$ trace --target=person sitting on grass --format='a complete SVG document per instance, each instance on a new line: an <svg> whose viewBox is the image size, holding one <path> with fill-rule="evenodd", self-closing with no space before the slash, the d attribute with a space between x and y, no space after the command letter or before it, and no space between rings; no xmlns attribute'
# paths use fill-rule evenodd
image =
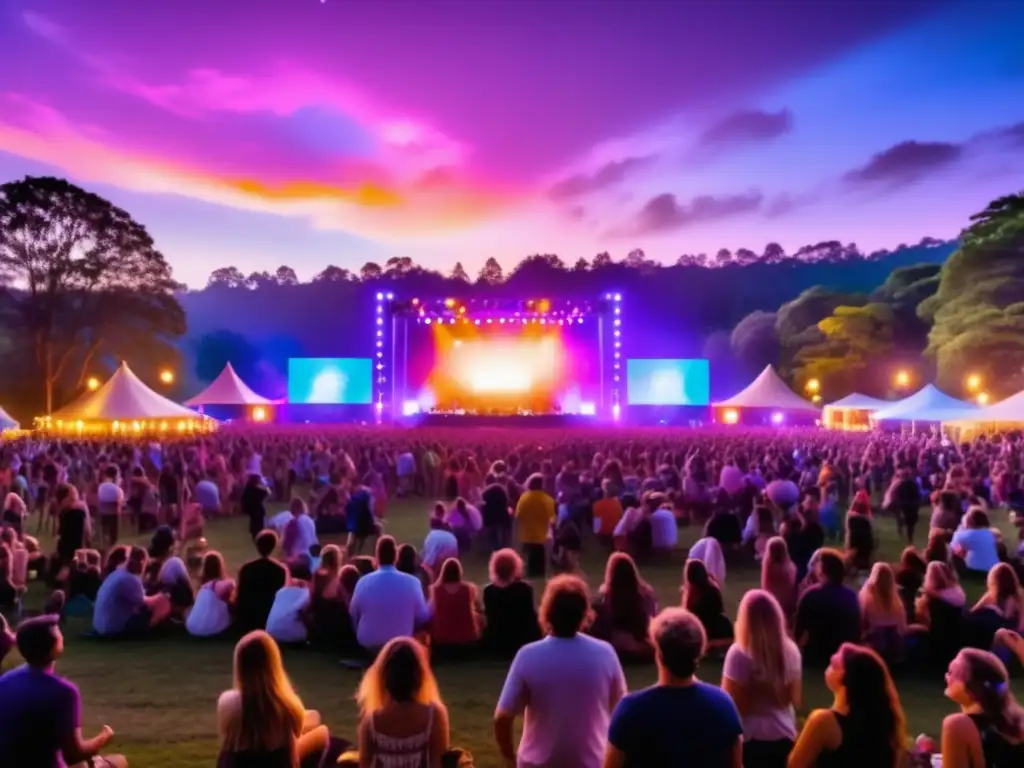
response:
<svg viewBox="0 0 1024 768"><path fill-rule="evenodd" d="M622 660L649 661L653 658L654 650L649 639L649 626L651 620L657 612L657 602L652 589L641 577L635 563L627 553L615 552L608 558L604 579L594 603L595 620L592 630L593 635L610 642Z"/></svg>
<svg viewBox="0 0 1024 768"><path fill-rule="evenodd" d="M877 652L890 664L902 660L905 638L907 631L906 610L899 596L892 568L886 563L874 563L869 577L859 592L859 598L861 613L863 642Z"/></svg>
<svg viewBox="0 0 1024 768"><path fill-rule="evenodd" d="M313 710L306 710L286 674L277 644L267 633L257 630L245 635L236 645L234 655L234 688L221 694L217 703L218 731L221 745L218 768L293 768L319 765L330 741L327 727L322 725L319 713Z"/></svg>
<svg viewBox="0 0 1024 768"><path fill-rule="evenodd" d="M360 766L378 768L390 766L411 766L437 768L449 747L449 726L448 713L443 703L424 648L416 640L409 638L395 638L387 643L363 677L357 695L360 711L358 738Z"/></svg>
<svg viewBox="0 0 1024 768"><path fill-rule="evenodd" d="M460 550L459 542L456 536L450 529L445 519L446 513L445 507L441 502L434 506L429 522L429 532L425 538L422 553L422 562L435 573L449 557L458 558Z"/></svg>
<svg viewBox="0 0 1024 768"><path fill-rule="evenodd" d="M458 559L450 558L442 566L436 581L431 587L430 607L433 617L431 628L431 649L456 657L472 653L478 649L481 633L482 616L478 606L478 590L476 585L464 581L462 568Z"/></svg>
<svg viewBox="0 0 1024 768"><path fill-rule="evenodd" d="M808 589L801 595L797 607L794 630L794 638L803 649L804 659L812 663L822 664L827 662L843 643L858 642L861 635L861 616L859 599L857 593L845 586L846 565L841 554L836 549L821 549L817 555L816 572L818 583Z"/></svg>
<svg viewBox="0 0 1024 768"><path fill-rule="evenodd" d="M311 577L308 567L304 561L294 561L288 564L289 580L276 594L266 622L266 631L279 643L304 644L308 638L309 609L311 601L310 581Z"/></svg>
<svg viewBox="0 0 1024 768"><path fill-rule="evenodd" d="M127 768L127 760L118 754L102 757L98 754L113 740L113 730L105 725L99 734L89 739L83 739L81 731L81 703L78 688L67 680L55 674L54 668L64 649L63 637L59 627L59 616L45 615L23 621L18 627L16 643L25 664L0 676L0 759L5 766L56 766L85 764L94 768Z"/></svg>
<svg viewBox="0 0 1024 768"><path fill-rule="evenodd" d="M697 617L703 624L709 648L718 650L727 647L733 640L733 624L725 612L721 588L709 573L703 562L695 559L688 559L684 567L682 593L682 607Z"/></svg>
<svg viewBox="0 0 1024 768"><path fill-rule="evenodd" d="M278 545L278 536L274 531L267 529L256 534L255 544L259 556L243 565L238 573L235 609L235 622L240 631L245 632L257 629L264 629L277 591L284 587L288 579L288 572L284 565L271 556Z"/></svg>
<svg viewBox="0 0 1024 768"><path fill-rule="evenodd" d="M523 562L515 550L507 548L496 551L491 557L489 567L490 582L483 590L483 600L485 616L483 636L484 646L490 651L511 658L522 646L540 639L541 635L535 603L533 586L523 578Z"/></svg>
<svg viewBox="0 0 1024 768"><path fill-rule="evenodd" d="M77 551L68 579L68 595L69 601L78 598L86 600L90 605L95 601L99 588L102 583L101 566L101 554L96 550L86 549Z"/></svg>
<svg viewBox="0 0 1024 768"><path fill-rule="evenodd" d="M227 631L232 621L230 606L235 587L234 580L227 578L224 560L218 551L210 551L203 558L200 577L201 585L196 594L195 602L186 620L186 628L189 634L196 637L211 637L219 635Z"/></svg>
<svg viewBox="0 0 1024 768"><path fill-rule="evenodd" d="M997 534L991 527L988 515L982 507L972 507L964 517L961 526L953 535L951 542L954 564L961 576L981 580L999 563L998 547L999 541Z"/></svg>
<svg viewBox="0 0 1024 768"><path fill-rule="evenodd" d="M608 730L604 768L623 768L628 765L649 768L666 768L689 765L741 768L743 727L736 707L729 695L716 686L699 681L695 674L706 648L704 628L698 618L681 608L669 608L662 611L651 624L651 639L656 651L658 683L650 688L624 696L615 706Z"/></svg>
<svg viewBox="0 0 1024 768"><path fill-rule="evenodd" d="M93 630L99 636L143 636L169 619L172 612L171 602L167 596L161 593L146 597L141 578L149 557L142 547L132 547L126 564L118 568L106 578L98 591L93 614Z"/></svg>
<svg viewBox="0 0 1024 768"><path fill-rule="evenodd" d="M608 643L582 634L591 617L588 587L579 577L563 575L548 581L539 612L548 637L522 647L514 658L503 687L494 716L494 734L501 755L508 765L516 764L517 756L513 741L514 719L524 714L524 724L518 751L518 766L573 766L579 768L600 768L603 758L610 714L626 691L626 683L618 657Z"/></svg>

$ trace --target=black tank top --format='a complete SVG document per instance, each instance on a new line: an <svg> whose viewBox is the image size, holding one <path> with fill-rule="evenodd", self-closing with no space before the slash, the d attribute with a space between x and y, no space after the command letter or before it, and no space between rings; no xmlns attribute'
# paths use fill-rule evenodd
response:
<svg viewBox="0 0 1024 768"><path fill-rule="evenodd" d="M971 714L969 716L979 733L986 768L1007 768L1024 766L1024 743L1013 743L1008 740L1000 733L994 729L990 718L980 714Z"/></svg>
<svg viewBox="0 0 1024 768"><path fill-rule="evenodd" d="M881 768L889 768L894 765L894 757L890 755L885 759L879 760L880 755L869 745L865 744L862 737L850 732L848 716L832 710L832 714L839 726L842 736L838 749L822 751L815 764L817 768L863 768L870 766Z"/></svg>

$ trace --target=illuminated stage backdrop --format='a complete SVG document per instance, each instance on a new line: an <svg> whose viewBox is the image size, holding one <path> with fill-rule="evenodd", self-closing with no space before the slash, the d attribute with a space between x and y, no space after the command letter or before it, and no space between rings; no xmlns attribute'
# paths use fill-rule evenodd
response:
<svg viewBox="0 0 1024 768"><path fill-rule="evenodd" d="M373 370L371 358L291 358L288 362L288 402L295 404L340 405L369 405L372 401Z"/></svg>
<svg viewBox="0 0 1024 768"><path fill-rule="evenodd" d="M391 318L375 331L385 370L390 369L392 393L390 406L394 417L432 410L469 412L478 414L520 412L575 414L619 418L621 388L624 383L621 294L608 294L597 302L541 299L521 301L457 299L390 301L384 296L382 314Z"/></svg>
<svg viewBox="0 0 1024 768"><path fill-rule="evenodd" d="M710 382L709 361L705 359L629 359L627 363L626 387L628 404L644 406L707 406L710 402Z"/></svg>

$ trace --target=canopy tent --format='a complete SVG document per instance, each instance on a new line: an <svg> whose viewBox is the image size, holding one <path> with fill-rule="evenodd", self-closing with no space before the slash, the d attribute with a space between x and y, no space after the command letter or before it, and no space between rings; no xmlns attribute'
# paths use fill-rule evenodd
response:
<svg viewBox="0 0 1024 768"><path fill-rule="evenodd" d="M833 429L852 430L865 430L870 429L870 415L893 404L893 402L875 398L858 393L853 393L841 399L825 406L823 410L823 422L825 426Z"/></svg>
<svg viewBox="0 0 1024 768"><path fill-rule="evenodd" d="M989 424L993 425L1006 424L1012 424L1019 425L1024 424L1024 390L995 404L978 409L954 421L967 426Z"/></svg>
<svg viewBox="0 0 1024 768"><path fill-rule="evenodd" d="M14 419L0 406L0 431L16 430L20 430L20 423Z"/></svg>
<svg viewBox="0 0 1024 768"><path fill-rule="evenodd" d="M817 407L792 391L776 372L769 364L750 385L729 399L712 404L716 408L751 408L787 411L818 412Z"/></svg>
<svg viewBox="0 0 1024 768"><path fill-rule="evenodd" d="M257 394L246 385L237 374L229 361L215 380L203 391L186 401L184 405L191 407L209 405L234 405L249 406L270 405L274 402Z"/></svg>
<svg viewBox="0 0 1024 768"><path fill-rule="evenodd" d="M210 426L210 421L194 411L176 403L154 391L146 385L123 362L114 375L95 391L84 395L47 418L46 424L59 430L76 429L105 430L109 428L116 432L123 425L124 430L143 431L167 430L169 421L176 422L177 431Z"/></svg>
<svg viewBox="0 0 1024 768"><path fill-rule="evenodd" d="M957 421L965 417L970 417L979 407L975 404L956 399L942 392L932 384L928 384L916 393L873 413L871 418L876 421L935 422L944 422Z"/></svg>

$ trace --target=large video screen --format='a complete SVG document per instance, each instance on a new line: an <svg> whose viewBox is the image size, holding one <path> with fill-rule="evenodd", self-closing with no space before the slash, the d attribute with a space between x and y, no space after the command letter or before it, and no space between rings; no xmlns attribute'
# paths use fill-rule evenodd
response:
<svg viewBox="0 0 1024 768"><path fill-rule="evenodd" d="M627 401L629 405L666 406L704 406L710 403L710 376L708 359L628 359L627 364Z"/></svg>
<svg viewBox="0 0 1024 768"><path fill-rule="evenodd" d="M368 358L290 358L288 365L288 399L290 403L311 404L349 404L353 405L372 404L372 360Z"/></svg>

